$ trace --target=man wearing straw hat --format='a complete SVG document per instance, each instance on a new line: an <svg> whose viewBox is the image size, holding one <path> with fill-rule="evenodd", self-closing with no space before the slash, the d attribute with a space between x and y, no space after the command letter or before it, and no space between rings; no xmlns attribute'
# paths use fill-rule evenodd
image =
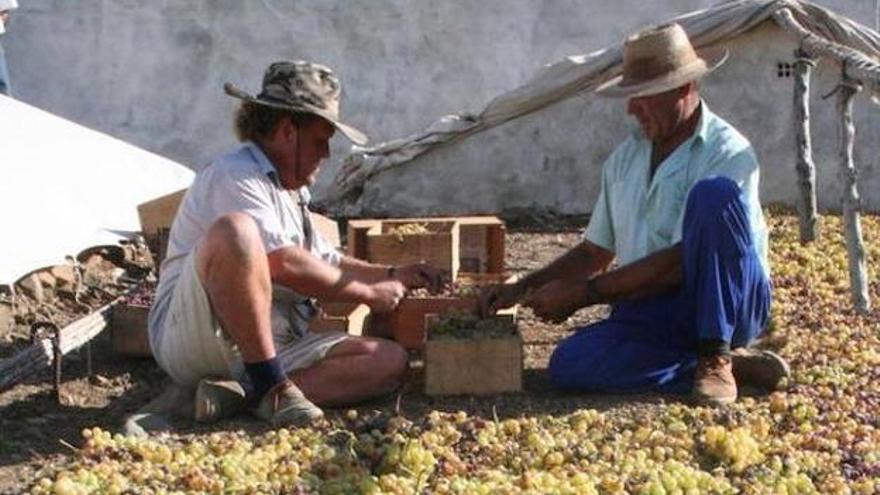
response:
<svg viewBox="0 0 880 495"><path fill-rule="evenodd" d="M374 312L393 311L407 288L440 285L440 271L421 263L398 267L371 264L340 255L313 229L308 210L309 189L329 152L329 141L337 129L353 143L364 144L367 138L359 131L339 121L340 82L328 67L308 62L273 62L265 72L261 94L253 96L227 82L225 89L229 95L243 100L236 116L236 130L243 143L238 149L217 159L198 174L182 202L171 230L167 255L163 263L156 301L150 313L150 342L156 360L178 385L195 389L195 419L211 422L250 405L257 416L275 425L303 425L323 415L317 405L340 405L365 399L394 390L400 384L409 356L396 342L351 336L339 332L311 333L307 325L316 312L312 297L368 304Z"/></svg>
<svg viewBox="0 0 880 495"><path fill-rule="evenodd" d="M483 295L483 308L487 311L522 301L540 317L559 323L581 308L601 302L614 305L609 319L585 327L559 344L548 366L552 381L562 389L615 393L641 391L690 392L699 403L714 405L734 402L740 384L773 389L788 372L787 364L776 354L746 348L764 330L770 314L771 292L766 254L767 232L758 196L759 167L750 143L734 128L711 111L699 95L697 80L721 65L728 54L722 49L695 51L681 25L669 24L628 36L623 49L623 74L597 89L601 95L628 99L627 110L641 128L614 151L604 165L600 192L582 243L546 267L512 284L499 286Z"/></svg>

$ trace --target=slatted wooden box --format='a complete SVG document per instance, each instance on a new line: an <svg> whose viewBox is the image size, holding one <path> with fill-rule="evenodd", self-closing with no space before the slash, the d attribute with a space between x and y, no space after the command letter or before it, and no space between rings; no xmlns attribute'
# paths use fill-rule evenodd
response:
<svg viewBox="0 0 880 495"><path fill-rule="evenodd" d="M408 296L401 300L394 312L371 315L368 331L371 335L391 337L406 349L413 350L420 350L424 349L426 332L425 317L430 314L443 315L453 312L475 314L478 309L480 288L490 284L501 283L509 278L499 274L463 274L457 283L472 288L473 292L466 296L452 296L430 295L422 297ZM498 314L516 316L517 307L499 310Z"/></svg>
<svg viewBox="0 0 880 495"><path fill-rule="evenodd" d="M457 254L458 262L456 271L451 274L457 279L458 272L475 273L489 273L500 274L504 272L505 244L504 240L506 231L503 221L493 216L463 216L459 217L414 218L388 220L370 219L351 220L348 224L347 233L348 254L356 258L379 263L376 257L376 250L372 247L374 236L382 233L386 225L399 225L409 223L442 222L454 222L458 228ZM405 262L398 260L390 260L389 263L400 264ZM416 261L426 258L410 257Z"/></svg>
<svg viewBox="0 0 880 495"><path fill-rule="evenodd" d="M320 306L321 310L320 315L310 322L309 329L314 332L338 331L354 335L363 335L364 331L370 312L369 307L363 304L343 302L322 302Z"/></svg>
<svg viewBox="0 0 880 495"><path fill-rule="evenodd" d="M122 356L143 358L152 356L148 334L148 322L149 306L120 303L114 306L113 305L110 330L111 346L114 352Z"/></svg>
<svg viewBox="0 0 880 495"><path fill-rule="evenodd" d="M453 221L421 221L417 222L401 221L383 221L379 231L367 232L367 254L369 261L380 264L402 265L424 261L451 274L453 281L457 276L459 269L459 225ZM424 227L426 233L398 233L397 229L404 229L410 225L418 225Z"/></svg>
<svg viewBox="0 0 880 495"><path fill-rule="evenodd" d="M510 335L491 338L465 339L440 339L432 337L430 330L425 346L425 393L432 396L443 395L483 395L510 392L522 391L523 348L522 338L515 323L515 318L510 315L500 315L495 317L498 323L510 327ZM439 318L435 315L430 315L425 318L431 327Z"/></svg>

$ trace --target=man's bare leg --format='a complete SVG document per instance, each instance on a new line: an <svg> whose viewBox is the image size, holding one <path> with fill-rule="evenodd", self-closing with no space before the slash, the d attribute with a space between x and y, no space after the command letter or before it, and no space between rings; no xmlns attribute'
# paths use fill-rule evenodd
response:
<svg viewBox="0 0 880 495"><path fill-rule="evenodd" d="M309 399L320 406L337 406L355 403L384 394L392 392L401 385L408 363L408 355L402 347L391 341L365 337L352 337L332 347L323 360L308 368L294 372L291 377Z"/></svg>
<svg viewBox="0 0 880 495"><path fill-rule="evenodd" d="M209 297L212 308L222 327L237 346L245 363L264 361L275 357L276 353L272 337L270 316L271 300L271 281L267 257L256 224L247 214L234 213L220 218L211 226L198 248L195 261L198 275Z"/></svg>
<svg viewBox="0 0 880 495"><path fill-rule="evenodd" d="M209 298L213 312L221 326L238 348L253 386L249 394L255 404L258 399L256 414L276 426L292 424L303 425L323 415L286 376L277 357L271 331L271 279L268 261L256 224L247 214L234 213L220 218L209 228L196 253L196 270ZM196 403L196 419L212 422L244 405L240 391L204 379L197 390Z"/></svg>

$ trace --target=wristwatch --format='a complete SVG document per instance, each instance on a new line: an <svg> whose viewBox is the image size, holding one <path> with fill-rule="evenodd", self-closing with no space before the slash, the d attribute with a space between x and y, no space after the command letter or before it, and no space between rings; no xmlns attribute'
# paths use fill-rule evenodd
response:
<svg viewBox="0 0 880 495"><path fill-rule="evenodd" d="M396 265L389 265L387 269L387 278L391 279L395 276L397 269Z"/></svg>

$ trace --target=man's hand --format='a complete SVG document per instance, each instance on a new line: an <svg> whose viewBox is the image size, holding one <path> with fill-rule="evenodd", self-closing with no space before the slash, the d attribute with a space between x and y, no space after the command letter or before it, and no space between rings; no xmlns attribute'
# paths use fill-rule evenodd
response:
<svg viewBox="0 0 880 495"><path fill-rule="evenodd" d="M395 278L404 284L407 289L413 289L425 287L432 293L439 292L449 281L449 277L446 271L436 268L424 262L400 266L395 269Z"/></svg>
<svg viewBox="0 0 880 495"><path fill-rule="evenodd" d="M525 286L518 283L513 283L501 284L488 287L483 290L480 296L479 307L479 313L482 318L486 318L495 314L498 310L512 306L518 302L525 295L526 290Z"/></svg>
<svg viewBox="0 0 880 495"><path fill-rule="evenodd" d="M554 323L560 323L564 321L580 308L590 304L588 300L589 294L586 282L566 280L556 280L548 283L528 295L523 304L532 308L536 316L544 320Z"/></svg>
<svg viewBox="0 0 880 495"><path fill-rule="evenodd" d="M377 313L392 312L398 305L405 293L406 288L401 281L394 279L378 282L370 285L370 297L365 302L371 309Z"/></svg>

